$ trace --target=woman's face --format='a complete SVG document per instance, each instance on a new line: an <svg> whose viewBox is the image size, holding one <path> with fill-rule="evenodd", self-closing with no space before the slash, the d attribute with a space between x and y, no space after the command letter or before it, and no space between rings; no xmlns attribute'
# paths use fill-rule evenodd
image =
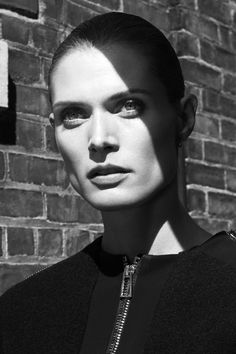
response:
<svg viewBox="0 0 236 354"><path fill-rule="evenodd" d="M55 134L58 147L63 157L72 184L77 192L81 194L90 204L101 210L118 210L125 207L132 207L144 203L164 189L164 188L175 179L177 162L176 143L177 120L175 111L169 102L164 88L160 81L149 70L148 61L136 51L122 46L115 46L108 51L102 51L96 48L76 49L62 57L52 75L51 82L51 92L55 125Z"/></svg>

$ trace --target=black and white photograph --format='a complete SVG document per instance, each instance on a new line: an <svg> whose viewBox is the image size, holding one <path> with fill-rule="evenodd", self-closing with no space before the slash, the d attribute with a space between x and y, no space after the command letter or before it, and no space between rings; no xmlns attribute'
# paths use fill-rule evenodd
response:
<svg viewBox="0 0 236 354"><path fill-rule="evenodd" d="M236 0L0 0L0 354L236 354Z"/></svg>

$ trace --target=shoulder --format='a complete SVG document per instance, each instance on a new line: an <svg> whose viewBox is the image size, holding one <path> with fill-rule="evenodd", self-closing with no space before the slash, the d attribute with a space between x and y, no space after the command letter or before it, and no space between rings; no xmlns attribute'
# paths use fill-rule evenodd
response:
<svg viewBox="0 0 236 354"><path fill-rule="evenodd" d="M199 248L201 252L202 252L209 257L209 258L214 259L223 265L226 266L228 265L236 270L236 231L232 230L228 232L224 231L220 232L213 236L201 246Z"/></svg>
<svg viewBox="0 0 236 354"><path fill-rule="evenodd" d="M96 241L77 254L62 261L32 276L11 288L2 295L0 299L0 352L1 350L1 341L3 342L7 352L12 353L32 353L36 352L45 353L57 353L61 352L70 353L74 352L75 345L81 342L87 318L90 301L97 278L98 273L97 260L100 248L100 243L97 239Z"/></svg>
<svg viewBox="0 0 236 354"><path fill-rule="evenodd" d="M174 280L173 281L178 283L181 289L185 289L186 287L190 287L194 288L197 294L201 291L206 291L217 294L218 293L225 294L227 289L228 294L233 297L236 304L236 241L227 232L223 231L213 236L202 244L182 253L178 259L173 274Z"/></svg>
<svg viewBox="0 0 236 354"><path fill-rule="evenodd" d="M18 303L27 299L31 298L35 299L49 296L55 296L62 292L65 292L67 288L69 291L77 285L75 284L88 282L92 275L96 273L97 266L96 265L96 259L100 245L100 240L98 239L78 253L43 270L33 275L9 289L0 298L0 305L1 307L8 303Z"/></svg>

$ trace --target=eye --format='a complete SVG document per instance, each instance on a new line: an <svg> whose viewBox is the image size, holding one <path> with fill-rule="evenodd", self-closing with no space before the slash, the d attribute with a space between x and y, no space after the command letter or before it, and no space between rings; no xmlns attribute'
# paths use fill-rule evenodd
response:
<svg viewBox="0 0 236 354"><path fill-rule="evenodd" d="M85 109L81 107L73 106L71 107L66 107L65 110L64 108L60 114L61 121L63 122L64 126L69 127L77 126L90 117L90 113Z"/></svg>
<svg viewBox="0 0 236 354"><path fill-rule="evenodd" d="M139 115L143 112L144 108L144 103L137 99L128 99L124 101L120 109L120 115L124 117L135 117Z"/></svg>

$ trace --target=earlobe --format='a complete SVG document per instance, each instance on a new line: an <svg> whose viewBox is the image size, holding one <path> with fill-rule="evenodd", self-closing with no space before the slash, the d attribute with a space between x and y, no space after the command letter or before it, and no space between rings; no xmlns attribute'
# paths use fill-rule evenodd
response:
<svg viewBox="0 0 236 354"><path fill-rule="evenodd" d="M196 114L198 101L196 96L192 94L186 96L181 99L181 105L180 124L179 135L178 144L186 140L191 133L194 127L195 121L195 116Z"/></svg>
<svg viewBox="0 0 236 354"><path fill-rule="evenodd" d="M50 123L53 128L54 128L55 124L54 114L52 113L50 113L49 118Z"/></svg>

